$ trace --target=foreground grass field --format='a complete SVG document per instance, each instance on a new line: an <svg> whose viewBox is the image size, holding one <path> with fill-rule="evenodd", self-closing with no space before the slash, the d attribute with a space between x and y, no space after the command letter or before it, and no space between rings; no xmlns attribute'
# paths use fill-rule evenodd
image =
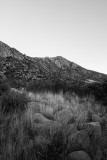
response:
<svg viewBox="0 0 107 160"><path fill-rule="evenodd" d="M107 160L107 135L106 131L107 127L107 108L99 103L95 101L94 97L90 96L81 98L74 94L64 94L62 93L54 94L50 92L44 92L38 93L28 92L25 90L17 90L13 88L4 93L0 97L0 160L70 160L74 159L79 160L80 158L84 160Z"/></svg>

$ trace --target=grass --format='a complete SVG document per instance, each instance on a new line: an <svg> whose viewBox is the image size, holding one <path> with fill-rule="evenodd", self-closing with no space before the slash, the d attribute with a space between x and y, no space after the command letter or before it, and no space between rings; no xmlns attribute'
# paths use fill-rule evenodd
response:
<svg viewBox="0 0 107 160"><path fill-rule="evenodd" d="M72 111L74 115L74 125L78 126L79 124L91 121L92 114L102 115L106 114L105 106L103 106L99 103L96 102L94 98L90 96L81 98L74 94L65 94L61 93L57 94L54 94L50 92L35 93L31 92L27 92L24 90L18 91L13 89L8 92L0 97L0 159L5 160L55 160L53 159L59 160L63 160L65 157L65 148L67 141L67 130L63 133L64 128L55 126L54 117L55 113L63 109L68 109ZM36 111L40 113L48 119L49 119L49 123L44 122L42 124L35 122L35 115ZM52 126L54 126L54 131L52 127Z"/></svg>

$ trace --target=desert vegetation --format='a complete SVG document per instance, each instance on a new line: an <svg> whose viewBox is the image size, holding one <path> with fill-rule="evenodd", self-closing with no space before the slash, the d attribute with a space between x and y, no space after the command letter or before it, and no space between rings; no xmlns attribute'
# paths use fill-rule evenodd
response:
<svg viewBox="0 0 107 160"><path fill-rule="evenodd" d="M29 90L23 89L17 89L9 87L6 83L2 85L1 82L0 89L0 160L81 160L107 160L107 131L107 106L101 103L101 101L97 101L95 97L90 94L85 96L80 96L73 92L72 93L60 91L55 93L50 90L49 91L45 90L39 91L35 89L32 91L30 88Z"/></svg>
<svg viewBox="0 0 107 160"><path fill-rule="evenodd" d="M57 75L56 77L49 79L33 80L32 80L28 82L24 85L23 86L20 82L19 86L25 87L28 92L32 91L35 92L46 92L44 91L55 93L63 92L64 94L66 93L70 93L70 94L74 92L75 93L80 97L85 97L90 95L94 96L95 100L96 100L105 105L107 105L107 98L106 100L107 94L107 81L91 83L85 83L84 79L82 83L82 81L76 81L75 79L74 83L71 79L65 80L61 80Z"/></svg>

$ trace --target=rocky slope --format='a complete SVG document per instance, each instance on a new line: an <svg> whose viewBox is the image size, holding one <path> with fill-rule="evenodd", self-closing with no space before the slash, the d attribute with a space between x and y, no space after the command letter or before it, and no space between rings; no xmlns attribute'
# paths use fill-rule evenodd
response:
<svg viewBox="0 0 107 160"><path fill-rule="evenodd" d="M69 85L72 83L74 84L76 82L88 84L89 83L103 82L103 81L107 80L107 75L96 72L89 70L85 69L78 65L73 62L71 62L64 58L60 56L55 57L51 58L47 57L43 58L38 58L36 57L34 58L24 55L15 49L10 47L2 42L0 42L0 78L2 79L6 79L9 81L7 82L12 82L11 84L16 81L24 82L29 82L32 80L38 81L42 79L47 80L47 79L51 81L57 79L57 80L62 82L62 83L66 81Z"/></svg>

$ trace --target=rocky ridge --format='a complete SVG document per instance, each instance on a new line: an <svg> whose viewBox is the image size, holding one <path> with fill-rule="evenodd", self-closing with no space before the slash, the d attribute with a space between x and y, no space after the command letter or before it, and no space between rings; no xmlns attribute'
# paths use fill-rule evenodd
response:
<svg viewBox="0 0 107 160"><path fill-rule="evenodd" d="M107 80L107 75L100 73L94 71L88 70L80 66L73 62L71 62L68 60L60 56L49 58L51 57L40 58L36 57L34 58L24 55L15 49L10 47L4 43L2 42L0 42L0 78L2 79L6 79L10 82L11 81L15 81L28 82L32 80L38 80L38 81L42 79L47 80L47 79L51 81L55 79L59 80L63 83L65 81L69 84L77 82L82 83L86 83L84 84L91 83L102 82L106 80Z"/></svg>

